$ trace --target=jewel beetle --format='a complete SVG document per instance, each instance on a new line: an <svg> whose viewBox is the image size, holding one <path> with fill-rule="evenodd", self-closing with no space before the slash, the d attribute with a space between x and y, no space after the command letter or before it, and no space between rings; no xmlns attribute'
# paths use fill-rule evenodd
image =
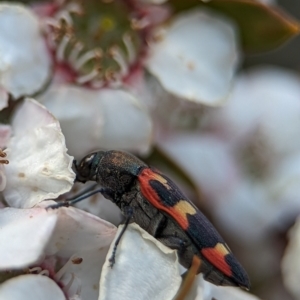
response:
<svg viewBox="0 0 300 300"><path fill-rule="evenodd" d="M223 285L238 286L245 289L249 289L250 283L246 272L234 256L227 245L214 227L202 213L180 190L173 181L163 174L149 166L136 157L127 152L111 150L94 152L84 157L79 164L75 163L76 175L76 180L80 182L93 181L100 185L100 189L91 193L101 192L105 198L109 199L119 207L127 219L126 223L134 222L165 245L177 250L180 262L187 270L191 265L194 254L200 258L201 264L198 273L202 272L205 280L217 285ZM86 198L87 194L67 203L72 204ZM122 231L115 245L114 254L123 232Z"/></svg>

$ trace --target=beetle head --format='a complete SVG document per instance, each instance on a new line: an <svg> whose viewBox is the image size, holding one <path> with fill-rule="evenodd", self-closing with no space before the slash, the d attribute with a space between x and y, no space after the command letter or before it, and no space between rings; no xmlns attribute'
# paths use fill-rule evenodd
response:
<svg viewBox="0 0 300 300"><path fill-rule="evenodd" d="M77 181L85 183L87 181L96 181L97 171L98 171L99 163L106 151L97 151L99 152L94 152L89 154L82 159L78 165L75 161L76 181Z"/></svg>

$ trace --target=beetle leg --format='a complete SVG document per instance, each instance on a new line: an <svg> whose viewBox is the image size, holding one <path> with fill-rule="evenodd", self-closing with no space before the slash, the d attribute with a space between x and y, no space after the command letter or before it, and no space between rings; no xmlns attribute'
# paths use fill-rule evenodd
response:
<svg viewBox="0 0 300 300"><path fill-rule="evenodd" d="M117 251L118 244L119 244L122 237L126 230L131 219L133 215L133 211L131 207L127 207L126 212L126 218L123 229L122 230L118 236L114 244L114 249L113 247L112 255L109 260L110 264L111 269L115 263L116 249Z"/></svg>

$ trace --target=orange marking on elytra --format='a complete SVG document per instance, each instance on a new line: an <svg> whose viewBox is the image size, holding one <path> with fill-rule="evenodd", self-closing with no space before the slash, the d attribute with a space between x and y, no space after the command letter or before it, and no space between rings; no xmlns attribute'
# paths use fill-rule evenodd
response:
<svg viewBox="0 0 300 300"><path fill-rule="evenodd" d="M187 217L187 213L192 215L196 213L195 208L191 204L184 200L181 200L172 207L164 205L156 191L150 186L149 181L152 180L157 180L161 183L168 189L171 187L167 184L167 180L159 174L154 172L150 169L144 169L138 177L141 184L141 189L142 193L153 206L160 210L165 212L169 215L180 225L182 229L186 230L189 225Z"/></svg>
<svg viewBox="0 0 300 300"><path fill-rule="evenodd" d="M201 252L205 258L223 273L231 278L232 274L231 268L228 264L225 259L225 256L230 253L225 246L221 243L217 243L217 245L213 248L205 248L201 250Z"/></svg>

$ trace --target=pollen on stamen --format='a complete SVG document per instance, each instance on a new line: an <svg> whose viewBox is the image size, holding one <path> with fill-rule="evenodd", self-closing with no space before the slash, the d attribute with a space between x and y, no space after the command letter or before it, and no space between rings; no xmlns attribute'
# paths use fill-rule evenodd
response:
<svg viewBox="0 0 300 300"><path fill-rule="evenodd" d="M7 155L1 148L0 150L0 156L1 158L5 158ZM5 159L0 159L0 164L9 164L9 161Z"/></svg>
<svg viewBox="0 0 300 300"><path fill-rule="evenodd" d="M111 69L107 69L105 73L105 78L108 83L109 81L109 86L113 88L116 88L121 86L122 82L120 77L115 71Z"/></svg>

